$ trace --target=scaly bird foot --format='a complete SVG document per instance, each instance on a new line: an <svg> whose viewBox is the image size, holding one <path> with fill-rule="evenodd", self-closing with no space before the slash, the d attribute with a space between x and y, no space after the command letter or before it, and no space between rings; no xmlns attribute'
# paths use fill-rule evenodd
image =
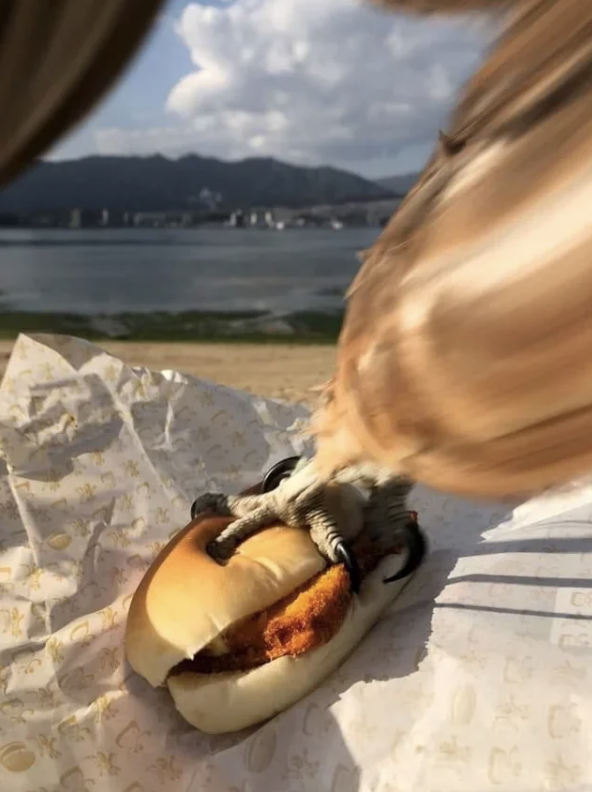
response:
<svg viewBox="0 0 592 792"><path fill-rule="evenodd" d="M232 516L229 504L229 500L228 496L218 493L209 492L201 495L194 501L191 507L191 518L195 519L199 514L206 513L224 516Z"/></svg>
<svg viewBox="0 0 592 792"><path fill-rule="evenodd" d="M214 539L208 545L208 553L218 561L225 561L233 554L237 547L256 532L274 522L274 513L265 506L254 509L249 513L232 522Z"/></svg>
<svg viewBox="0 0 592 792"><path fill-rule="evenodd" d="M405 477L395 476L372 488L366 511L366 523L369 536L373 541L384 545L398 543L406 553L406 558L400 571L382 581L386 583L394 582L409 576L419 568L427 551L426 541L417 521L417 514L408 507L407 498L414 485L413 481Z"/></svg>
<svg viewBox="0 0 592 792"><path fill-rule="evenodd" d="M353 591L359 591L360 575L358 564L341 530L346 528L347 539L354 538L358 521L373 541L391 547L395 541L406 551L407 557L401 569L394 575L384 580L385 584L411 575L421 564L426 552L426 543L415 516L407 507L407 496L414 485L414 481L379 470L354 468L341 474L332 486L319 481L310 466L291 458L275 465L266 477L267 484L260 495L228 496L216 493L206 493L195 501L192 507L192 518L202 511L236 518L208 546L208 553L219 562L225 562L248 537L275 522L310 530L311 538L321 555L331 564L343 563L349 574ZM341 526L345 513L354 514L361 505L352 494L352 484L369 490L369 498L364 508L362 517L348 520Z"/></svg>
<svg viewBox="0 0 592 792"><path fill-rule="evenodd" d="M353 590L358 591L360 576L357 562L338 527L338 520L332 513L337 504L335 498L341 503L341 513L344 507L350 515L356 511L356 506L352 501L352 488L347 486L332 490L332 494L328 498L326 485L318 481L306 460L291 458L275 464L264 478L263 494L258 495L226 496L215 493L207 493L196 500L192 508L192 518L202 511L236 517L208 546L208 553L219 562L227 561L241 544L251 535L275 522L282 522L287 525L309 530L311 538L324 558L331 564L343 563L349 573ZM358 503L359 521L358 531L362 529L362 511Z"/></svg>

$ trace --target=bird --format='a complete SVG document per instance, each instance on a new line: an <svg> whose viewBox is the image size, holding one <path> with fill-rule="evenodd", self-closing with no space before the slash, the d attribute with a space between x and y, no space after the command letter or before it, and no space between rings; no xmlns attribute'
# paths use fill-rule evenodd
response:
<svg viewBox="0 0 592 792"><path fill-rule="evenodd" d="M363 263L348 291L335 368L312 415L309 430L315 441L315 473L327 482L349 469L376 467L380 480L405 478L465 497L506 499L527 496L590 473L592 466L592 297L590 200L592 185L592 5L584 0L364 0L385 13L398 12L421 17L475 15L493 19L500 32L478 68L460 91L445 130L439 134L425 169L373 245L363 255ZM79 0L57 0L46 7L41 22L37 0L5 0L0 15L0 65L13 77L0 89L0 187L13 180L84 118L114 85L143 43L166 0L147 0L130 11L128 0L88 0L81 15ZM67 46L76 31L78 48Z"/></svg>
<svg viewBox="0 0 592 792"><path fill-rule="evenodd" d="M422 17L478 14L495 20L500 29L479 67L460 90L447 124L420 176L373 245L363 253L363 263L348 290L333 376L323 387L308 428L316 441L315 462L318 474L328 481L344 468L372 463L441 491L478 500L512 500L531 496L589 474L592 469L592 3L570 0L370 0L387 12L397 11Z"/></svg>

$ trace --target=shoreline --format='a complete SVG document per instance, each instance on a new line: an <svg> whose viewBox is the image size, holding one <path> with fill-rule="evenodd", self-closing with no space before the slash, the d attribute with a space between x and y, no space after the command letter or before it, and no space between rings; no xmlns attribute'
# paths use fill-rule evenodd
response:
<svg viewBox="0 0 592 792"><path fill-rule="evenodd" d="M343 318L343 311L303 311L280 315L259 311L223 312L190 311L176 312L129 312L89 315L66 312L32 312L5 310L0 313L0 339L6 341L13 340L21 333L48 333L74 335L98 343L105 341L148 342L155 343L249 344L302 346L315 345L331 345L337 342Z"/></svg>

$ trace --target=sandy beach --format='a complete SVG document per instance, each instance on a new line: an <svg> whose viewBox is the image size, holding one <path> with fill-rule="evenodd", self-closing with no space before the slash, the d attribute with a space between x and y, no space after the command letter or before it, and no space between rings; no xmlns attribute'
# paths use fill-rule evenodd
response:
<svg viewBox="0 0 592 792"><path fill-rule="evenodd" d="M335 357L335 347L331 346L275 344L171 343L104 341L97 345L130 365L144 366L154 370L173 369L211 381L259 395L291 401L302 401L311 404L315 397L308 390L324 383L332 373ZM0 377L3 374L13 346L12 341L0 341Z"/></svg>

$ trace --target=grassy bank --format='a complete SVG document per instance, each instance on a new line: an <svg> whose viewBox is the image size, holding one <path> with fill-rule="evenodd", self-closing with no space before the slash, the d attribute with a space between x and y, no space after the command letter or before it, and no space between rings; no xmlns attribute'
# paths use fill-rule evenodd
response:
<svg viewBox="0 0 592 792"><path fill-rule="evenodd" d="M332 344L336 342L343 318L343 313L300 312L279 318L263 312L237 312L125 313L100 316L89 316L71 313L36 313L10 311L0 314L0 338L11 341L20 333L54 333L78 336L93 341L116 340L139 342L244 343L303 344Z"/></svg>

